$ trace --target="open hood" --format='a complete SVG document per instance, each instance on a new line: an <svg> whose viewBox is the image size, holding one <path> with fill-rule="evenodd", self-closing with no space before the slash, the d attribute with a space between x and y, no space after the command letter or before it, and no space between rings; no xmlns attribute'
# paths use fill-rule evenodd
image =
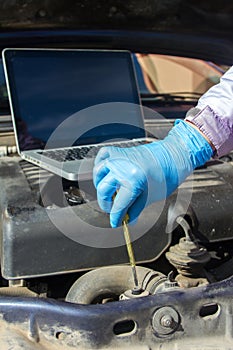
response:
<svg viewBox="0 0 233 350"><path fill-rule="evenodd" d="M130 0L126 1L118 0L101 1L81 0L58 1L52 0L10 0L0 0L1 9L0 14L0 49L7 47L31 47L35 46L60 47L119 49L126 49L136 52L146 52L191 57L228 65L233 65L233 3L226 0L203 0Z"/></svg>
<svg viewBox="0 0 233 350"><path fill-rule="evenodd" d="M37 0L33 1L29 0L22 1L18 0L1 0L0 24L2 29L46 29L50 28L83 29L98 29L162 31L189 33L201 33L232 38L233 28L233 3L226 0L208 0L204 1L200 0L147 0L143 1L135 0L124 1L120 0L99 1L83 0L58 1L52 0Z"/></svg>

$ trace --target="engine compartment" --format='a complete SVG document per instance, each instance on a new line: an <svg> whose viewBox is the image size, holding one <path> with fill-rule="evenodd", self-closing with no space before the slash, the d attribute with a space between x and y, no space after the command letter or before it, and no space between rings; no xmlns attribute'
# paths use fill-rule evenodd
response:
<svg viewBox="0 0 233 350"><path fill-rule="evenodd" d="M233 156L230 154L219 160L212 159L204 166L196 170L183 185L183 196L178 196L177 192L168 198L159 216L152 205L141 215L138 231L130 226L141 291L137 294L133 293L134 283L121 228L113 231L109 226L109 216L99 210L92 182L75 183L62 179L62 191L57 192L57 177L47 173L13 155L0 157L0 205L2 214L1 225L1 258L0 313L3 319L2 347L7 348L10 342L17 347L21 344L25 350L34 350L36 343L42 350L55 348L70 349L74 348L91 349L104 348L137 349L189 349L190 343L198 349L203 349L203 343L225 349L231 344L232 296L233 217L232 212ZM81 239L87 235L96 238L94 246L82 244L61 233L48 216L52 212L63 218L70 208L83 223L79 226ZM103 246L103 239L110 236L115 238L115 246ZM158 219L142 236L140 229L149 222L153 222L155 215ZM100 239L98 227L106 229L105 236ZM157 127L156 122L149 121L154 133ZM184 198L190 198L189 206ZM94 226L93 232L86 229Z"/></svg>
<svg viewBox="0 0 233 350"><path fill-rule="evenodd" d="M67 204L87 222L97 221L101 227L108 227L108 216L99 211L90 184L80 186L63 180L63 196L53 196L57 178L45 176L44 194L38 190L38 169L16 157L2 157L0 161L1 193L1 209L3 213L1 225L2 257L2 272L6 275L1 278L0 294L2 298L0 312L3 316L4 329L7 329L7 337L2 336L2 344L7 347L11 338L12 344L22 345L26 349L33 350L36 343L43 350L48 348L65 349L79 348L88 349L102 348L139 349L158 349L162 347L169 349L187 349L191 344L198 349L203 349L203 343L225 349L231 342L232 260L233 253L232 228L232 183L233 177L232 154L221 160L212 160L203 167L194 171L192 186L193 194L188 208L180 201L176 204L176 193L168 199L157 225L153 225L150 232L133 241L141 291L138 295L133 294L134 283L131 268L128 264L128 259L125 245L112 248L95 248L80 244L63 235L59 236L49 219L45 209L57 211L64 210ZM154 214L152 206L144 219ZM186 190L190 188L189 178L184 185Z"/></svg>
<svg viewBox="0 0 233 350"><path fill-rule="evenodd" d="M3 213L1 226L2 250L2 287L0 291L2 295L11 295L11 289L14 295L42 296L71 302L88 304L103 303L136 297L126 293L134 287L122 234L115 247L103 248L80 244L61 234L49 220L46 210L58 211L61 216L61 210L66 209L67 203L83 221L89 224L96 223L101 227L107 228L107 235L112 234L108 221L108 215L100 211L96 202L95 191L90 183L80 184L63 180L63 195L54 197L54 190L57 181L56 176L43 173L46 180L42 191L39 190L38 183L39 179L38 168L14 157L2 157L1 162L1 209ZM142 270L140 280L142 291L153 295L164 291L169 292L174 289L198 287L224 280L232 275L231 267L233 248L232 236L233 219L231 214L232 202L231 190L233 177L232 158L231 154L221 160L211 160L202 168L196 170L192 176L192 199L187 210L182 200L177 202L177 194L172 195L167 201L158 221L142 237L132 236L138 271ZM153 215L153 205L142 217L142 224ZM191 181L189 177L184 184L185 191L189 189ZM116 275L125 277L117 284ZM83 301L82 292L86 298L88 292L91 296ZM8 177L9 170L14 176ZM102 284L95 283L100 279ZM131 229L134 235L133 225Z"/></svg>

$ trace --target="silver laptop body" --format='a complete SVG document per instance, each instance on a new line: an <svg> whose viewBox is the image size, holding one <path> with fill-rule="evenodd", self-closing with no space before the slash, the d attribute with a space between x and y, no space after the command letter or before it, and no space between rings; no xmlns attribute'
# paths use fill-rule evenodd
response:
<svg viewBox="0 0 233 350"><path fill-rule="evenodd" d="M145 142L144 123L132 56L129 51L89 50L33 49L10 48L4 50L2 55L18 153L24 159L69 180L87 179L92 177L92 171L95 156L102 145L111 144L129 146Z"/></svg>

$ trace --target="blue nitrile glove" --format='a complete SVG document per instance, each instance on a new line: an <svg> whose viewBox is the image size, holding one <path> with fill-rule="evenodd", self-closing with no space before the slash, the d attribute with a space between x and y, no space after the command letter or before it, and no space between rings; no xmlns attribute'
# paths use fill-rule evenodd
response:
<svg viewBox="0 0 233 350"><path fill-rule="evenodd" d="M93 173L94 180L94 184L97 190L97 197L99 205L105 212L110 213L110 223L112 227L120 226L127 211L131 221L135 220L139 215L145 206L153 202L163 200L175 190L195 168L204 164L213 155L213 150L201 133L186 122L181 120L177 120L174 126L164 140L129 148L122 148L110 146L104 147L100 150L95 160L95 165ZM118 191L116 196L113 204L113 195Z"/></svg>

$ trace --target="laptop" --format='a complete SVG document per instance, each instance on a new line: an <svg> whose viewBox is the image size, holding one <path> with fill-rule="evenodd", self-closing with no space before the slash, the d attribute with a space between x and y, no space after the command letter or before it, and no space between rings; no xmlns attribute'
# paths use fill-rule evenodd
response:
<svg viewBox="0 0 233 350"><path fill-rule="evenodd" d="M92 178L92 171L95 157L101 146L112 144L125 147L142 143L146 140L142 110L139 96L132 55L129 51L58 49L46 49L8 48L3 51L3 61L17 148L19 154L22 158L47 170L69 180L88 179Z"/></svg>

